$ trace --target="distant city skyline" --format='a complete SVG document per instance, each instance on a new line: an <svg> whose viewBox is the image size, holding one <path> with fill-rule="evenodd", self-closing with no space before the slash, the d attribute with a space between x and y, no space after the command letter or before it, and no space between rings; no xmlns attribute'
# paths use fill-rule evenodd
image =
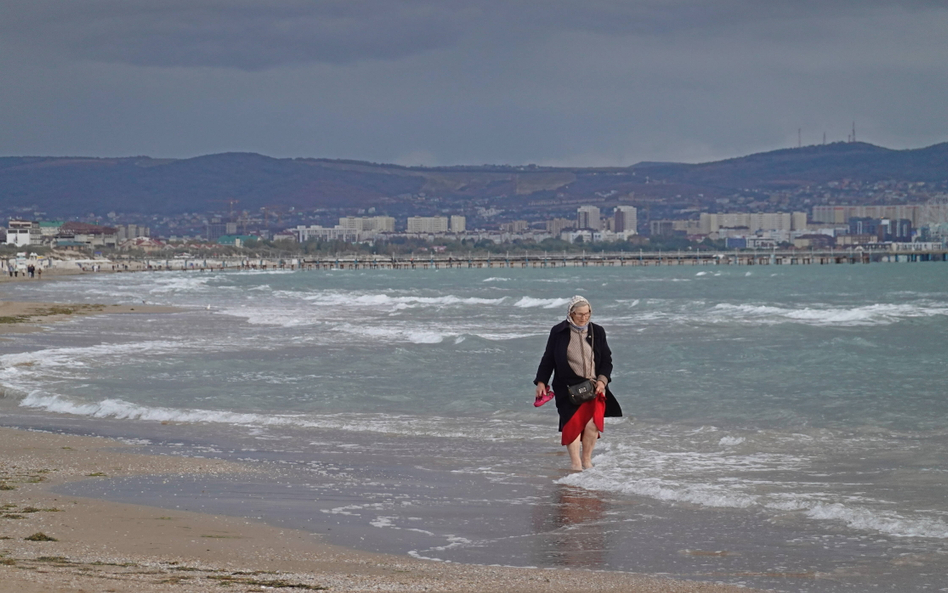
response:
<svg viewBox="0 0 948 593"><path fill-rule="evenodd" d="M948 64L943 31L948 30L948 5L922 0L829 0L818 3L763 3L741 0L697 4L683 0L506 2L475 0L463 3L367 0L308 3L290 0L264 2L99 0L78 3L0 0L0 156L149 156L175 159L222 152L253 152L278 157L326 157L412 165L490 164L584 166L624 166L643 161L705 162L776 149L848 140L855 122L858 140L893 148L919 148L948 140Z"/></svg>

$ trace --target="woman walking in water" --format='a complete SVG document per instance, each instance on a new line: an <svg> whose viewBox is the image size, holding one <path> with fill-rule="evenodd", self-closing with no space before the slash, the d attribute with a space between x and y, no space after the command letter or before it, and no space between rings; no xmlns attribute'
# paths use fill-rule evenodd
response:
<svg viewBox="0 0 948 593"><path fill-rule="evenodd" d="M562 434L561 444L567 447L572 469L578 471L592 467L592 451L603 429L603 418L622 416L621 408L608 387L613 367L611 351L606 340L606 334L601 326L591 323L591 305L583 296L574 296L570 301L566 319L552 328L534 380L538 402L544 399L549 389L551 374L553 378L552 386L559 415L559 430Z"/></svg>

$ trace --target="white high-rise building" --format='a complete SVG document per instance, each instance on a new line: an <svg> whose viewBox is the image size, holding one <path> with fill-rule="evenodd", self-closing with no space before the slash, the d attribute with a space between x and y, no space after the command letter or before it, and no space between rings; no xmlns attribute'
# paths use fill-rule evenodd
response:
<svg viewBox="0 0 948 593"><path fill-rule="evenodd" d="M448 232L449 219L446 217L409 217L407 221L407 233L444 233Z"/></svg>
<svg viewBox="0 0 948 593"><path fill-rule="evenodd" d="M577 229L601 230L600 212L598 207L590 206L583 206L577 209Z"/></svg>
<svg viewBox="0 0 948 593"><path fill-rule="evenodd" d="M613 222L613 231L617 233L636 233L637 225L637 209L632 206L617 206L615 210Z"/></svg>
<svg viewBox="0 0 948 593"><path fill-rule="evenodd" d="M791 224L792 230L798 231L802 231L808 228L808 223L807 216L806 212L793 212L792 217Z"/></svg>
<svg viewBox="0 0 948 593"><path fill-rule="evenodd" d="M699 234L711 234L722 228L745 228L751 233L759 231L780 231L803 230L806 226L806 213L801 212L797 213L724 213L720 214L708 213L700 213Z"/></svg>
<svg viewBox="0 0 948 593"><path fill-rule="evenodd" d="M395 218L390 216L377 216L372 218L374 222L374 230L378 232L395 232Z"/></svg>
<svg viewBox="0 0 948 593"><path fill-rule="evenodd" d="M461 233L466 231L466 217L458 215L452 215L450 218L450 231L453 233Z"/></svg>
<svg viewBox="0 0 948 593"><path fill-rule="evenodd" d="M339 218L339 223L337 227L344 230L358 232L363 232L365 218L359 218L352 216L348 216Z"/></svg>
<svg viewBox="0 0 948 593"><path fill-rule="evenodd" d="M371 231L380 232L394 232L395 218L387 216L365 217L358 218L351 216L340 218L338 227L347 231L362 232L367 232Z"/></svg>

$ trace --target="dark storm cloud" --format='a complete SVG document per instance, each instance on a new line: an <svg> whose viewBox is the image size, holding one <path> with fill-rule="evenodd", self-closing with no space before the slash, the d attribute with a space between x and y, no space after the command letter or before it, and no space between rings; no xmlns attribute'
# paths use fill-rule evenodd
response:
<svg viewBox="0 0 948 593"><path fill-rule="evenodd" d="M804 142L844 140L857 119L861 139L893 147L921 146L948 139L948 42L948 4L942 0L470 0L451 2L427 0L28 0L0 2L0 153L185 156L230 150L256 151L277 156L325 156L420 164L483 163L630 164L640 160L710 160L796 144L799 128Z"/></svg>
<svg viewBox="0 0 948 593"><path fill-rule="evenodd" d="M2 34L16 36L36 47L54 48L87 59L145 66L228 67L251 70L308 62L346 63L362 59L396 59L452 44L462 28L467 14L464 9L448 8L437 2L419 2L342 0L317 2L298 0L191 0L183 1L97 0L85 2L53 2L42 0L18 3L6 10Z"/></svg>
<svg viewBox="0 0 948 593"><path fill-rule="evenodd" d="M881 0L795 0L791 2L760 2L756 0L717 0L711 3L688 0L542 0L538 1L468 0L459 3L429 0L162 0L94 0L73 2L34 0L27 2L4 2L0 32L36 49L42 48L92 60L145 66L222 67L255 70L290 64L325 62L339 64L368 59L391 60L453 46L468 37L501 44L510 51L541 37L571 32L624 36L690 35L692 41L748 29L762 23L806 19L818 25L820 19L860 15L875 9L896 6L909 10L944 7L943 3L921 0L894 3ZM805 38L809 31L804 27L796 33Z"/></svg>

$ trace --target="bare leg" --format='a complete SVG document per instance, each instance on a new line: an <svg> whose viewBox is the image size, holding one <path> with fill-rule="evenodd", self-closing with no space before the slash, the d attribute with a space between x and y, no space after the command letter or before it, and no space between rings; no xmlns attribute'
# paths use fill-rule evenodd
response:
<svg viewBox="0 0 948 593"><path fill-rule="evenodd" d="M583 471L583 465L580 456L581 436L577 436L575 440L567 445L567 449L570 457L571 465L571 470L578 471Z"/></svg>
<svg viewBox="0 0 948 593"><path fill-rule="evenodd" d="M593 467L591 459L593 449L599 437L599 432L593 419L590 419L583 431L581 435L582 453L581 461L583 469L588 469Z"/></svg>

